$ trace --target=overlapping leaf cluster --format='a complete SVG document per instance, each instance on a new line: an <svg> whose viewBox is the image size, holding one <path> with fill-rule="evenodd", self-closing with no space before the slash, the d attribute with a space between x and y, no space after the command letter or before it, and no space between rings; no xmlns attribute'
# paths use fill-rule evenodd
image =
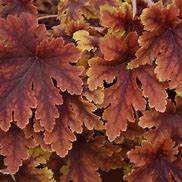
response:
<svg viewBox="0 0 182 182"><path fill-rule="evenodd" d="M160 0L155 2L141 1L99 0L38 0L34 1L28 0L7 0L0 2L0 135L0 181L13 182L47 182L55 181L70 182L95 182L104 181L104 174L118 169L122 177L116 180L133 182L182 181L182 55L182 0L164 1Z"/></svg>

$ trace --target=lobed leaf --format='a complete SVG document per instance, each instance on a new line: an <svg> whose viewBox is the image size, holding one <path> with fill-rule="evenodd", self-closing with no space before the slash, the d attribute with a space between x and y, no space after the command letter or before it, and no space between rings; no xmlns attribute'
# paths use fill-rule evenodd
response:
<svg viewBox="0 0 182 182"><path fill-rule="evenodd" d="M7 172L15 174L18 170L21 165L22 167L22 160L26 160L28 157L28 147L30 147L34 145L33 141L31 138L27 139L21 129L14 125L12 125L8 132L0 131L0 144L1 154L7 158L4 159L4 163L7 167Z"/></svg>
<svg viewBox="0 0 182 182"><path fill-rule="evenodd" d="M39 149L34 149L29 151L29 158L23 162L23 164L18 171L14 176L7 175L1 178L0 176L0 179L5 181L8 182L12 182L14 181L19 182L23 181L24 182L28 182L32 181L37 182L43 182L41 181L48 182L55 182L55 181L52 176L53 176L52 171L46 167L40 168L39 169L39 165L44 165L49 157L49 153L44 152Z"/></svg>
<svg viewBox="0 0 182 182"><path fill-rule="evenodd" d="M71 0L73 1L68 0L64 0L60 2L58 7L60 14L60 18L64 20L66 22L68 22L72 20L79 21L80 19L84 19L83 15L86 16L94 16L94 8L90 5L88 1L84 0Z"/></svg>
<svg viewBox="0 0 182 182"><path fill-rule="evenodd" d="M46 130L51 131L55 124L55 118L59 118L59 114L56 105L62 104L62 98L59 93L59 89L54 86L53 79L55 79L57 86L63 92L67 90L70 94L80 94L82 91L82 81L79 75L81 74L81 70L69 64L76 62L80 56L80 52L71 44L64 45L63 39L59 38L50 40L46 40L46 31L44 26L38 26L36 18L26 14L24 14L19 17L10 16L6 19L0 19L0 32L2 37L6 40L10 41L11 45L6 46L0 45L0 81L1 85L0 90L0 99L1 103L0 110L0 128L7 131L10 126L10 122L15 121L20 128L25 128L31 115L32 115L31 108L37 108L35 117L40 120L41 126L43 126ZM23 39L22 34L27 34Z"/></svg>
<svg viewBox="0 0 182 182"><path fill-rule="evenodd" d="M32 118L32 119L29 124L28 124L24 130L23 129L26 138L32 138L36 146L39 145L40 145L41 149L43 149L47 151L51 152L51 146L46 144L45 145L44 138L44 130L40 125L40 121L36 120L36 122L34 118Z"/></svg>
<svg viewBox="0 0 182 182"><path fill-rule="evenodd" d="M61 178L60 176L60 181L62 181L67 182L71 180L75 182L92 182L90 181L96 182L101 181L100 174L96 171L100 168L99 167L104 170L115 169L113 168L118 168L122 159L121 155L119 154L120 150L119 147L115 146L111 144L105 140L105 137L99 136L91 138L87 140L84 136L85 135L81 135L73 145L73 149L69 152L68 156L68 160L65 166L63 166L61 170L62 174Z"/></svg>
<svg viewBox="0 0 182 182"><path fill-rule="evenodd" d="M181 116L182 113L181 108L182 102L180 98L178 98L177 101L176 106L174 103L168 102L167 108L165 112L163 113L158 112L154 110L149 111L144 113L144 116L141 117L139 124L141 126L144 128L150 128L150 130L147 132L146 132L144 136L148 139L147 140L153 142L151 143L155 143L157 141L162 140L166 138L173 138L176 142L181 143L182 139L182 135ZM151 128L155 127L155 129L153 129Z"/></svg>
<svg viewBox="0 0 182 182"><path fill-rule="evenodd" d="M93 101L95 104L99 104L98 105L103 103L104 99L104 90L103 88L99 88L95 90L92 91L89 89L87 84L84 84L83 88L83 92L82 95L85 96L88 101L91 102Z"/></svg>
<svg viewBox="0 0 182 182"><path fill-rule="evenodd" d="M57 151L56 152L60 157L64 157L72 147L72 142L76 140L76 138L74 132L78 133L82 133L83 127L83 123L89 130L96 129L103 129L103 127L102 123L99 119L99 117L92 113L96 110L96 107L82 98L78 96L70 96L69 94L65 94L64 97L64 103L63 105L59 107L59 112L62 113L58 119L56 120L56 124L52 132L45 132L45 137L44 139L45 143L50 144L53 151Z"/></svg>
<svg viewBox="0 0 182 182"><path fill-rule="evenodd" d="M45 182L55 182L55 181L52 176L53 176L52 171L46 167L42 168L42 169L37 167L41 164L45 164L48 157L49 157L49 153L38 151L31 151L30 154L29 158L25 161L24 162L22 166L21 166L19 170L15 175L15 180L18 182L24 181L25 182L30 182L30 180L33 181L40 182L44 181Z"/></svg>
<svg viewBox="0 0 182 182"><path fill-rule="evenodd" d="M141 182L147 181L151 182L154 181L158 182L163 181L173 181L173 179L177 181L181 181L182 180L181 169L182 169L181 160L182 160L180 155L177 156L177 159L175 156L177 152L177 150L173 148L175 143L170 140L171 139L167 139L152 145L147 142L143 142L142 146L138 146L131 150L128 154L130 161L134 163L135 167L134 171L126 177L125 175L125 179L127 181L137 181L139 178Z"/></svg>
<svg viewBox="0 0 182 182"><path fill-rule="evenodd" d="M175 3L167 7L163 7L160 3L155 4L149 8L144 10L141 16L141 20L144 26L145 31L146 30L140 38L139 41L141 47L136 54L137 58L129 64L129 68L135 68L141 65L147 64L151 64L155 61L156 65L155 72L157 76L160 81L169 81L170 87L171 89L175 89L180 93L182 88L181 77L181 72L182 68L181 63L181 32L182 26L180 16L180 10L177 5L178 1L173 2Z"/></svg>
<svg viewBox="0 0 182 182"><path fill-rule="evenodd" d="M85 30L82 30L75 32L73 35L74 40L77 42L77 48L78 48L83 51L88 50L86 51L91 51L91 50L95 51L97 48L99 44L99 38L89 35L89 32Z"/></svg>
<svg viewBox="0 0 182 182"><path fill-rule="evenodd" d="M131 5L130 5L127 3L123 3L120 7L116 7L106 6L101 7L100 13L101 25L102 25L108 28L112 28L114 32L115 31L121 31L121 32L126 30L130 21L132 21L132 10Z"/></svg>
<svg viewBox="0 0 182 182"><path fill-rule="evenodd" d="M37 8L33 5L31 0L15 0L17 1L11 0L1 0L0 5L1 6L3 7L0 7L0 16L4 18L5 17L11 14L12 15L18 15L18 16L22 13L28 13L32 15L36 15L37 13Z"/></svg>
<svg viewBox="0 0 182 182"><path fill-rule="evenodd" d="M152 67L148 65L137 69L131 70L126 69L127 62L134 57L135 52L137 49L137 39L138 37L136 33L130 32L126 38L120 39L112 36L105 40L101 45L101 50L104 55L105 59L101 58L94 58L89 61L91 67L87 73L89 77L88 81L89 87L92 90L102 86L104 81L111 84L116 77L117 79L116 83L112 86L105 89L104 106L109 106L105 111L103 115L103 119L107 121L106 126L106 130L110 141L113 141L118 135L119 137L121 131L125 131L127 128L127 121L134 122L133 109L138 110L145 110L146 101L142 96L149 98L149 106L154 107L158 110L163 112L165 111L166 99L167 96L164 89L163 85L159 84L153 71ZM142 91L137 82L139 79L142 85Z"/></svg>

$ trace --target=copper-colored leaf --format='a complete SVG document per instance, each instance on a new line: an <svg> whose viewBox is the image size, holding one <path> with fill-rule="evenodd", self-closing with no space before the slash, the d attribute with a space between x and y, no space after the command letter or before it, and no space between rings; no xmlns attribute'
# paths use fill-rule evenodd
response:
<svg viewBox="0 0 182 182"><path fill-rule="evenodd" d="M177 181L182 181L182 177L181 173L182 167L182 160L181 156L174 157L176 156L177 150L173 148L175 143L170 140L171 139L166 139L166 140L159 142L154 145L150 145L152 144L145 142L140 146L134 148L136 149L132 149L128 154L129 157L131 162L135 164L135 168L129 176L124 178L127 181L137 181L139 178L141 182L151 182L156 181L154 182L169 181L173 181L174 178Z"/></svg>
<svg viewBox="0 0 182 182"><path fill-rule="evenodd" d="M10 14L15 15L20 15L22 13L28 13L34 15L38 14L37 13L36 7L32 5L32 1L30 0L15 0L17 1L13 0L1 0L0 2L0 6L1 4L5 5L4 4L6 5L2 7L0 9L0 15L1 17L5 17Z"/></svg>
<svg viewBox="0 0 182 182"><path fill-rule="evenodd" d="M126 31L126 32L135 30L137 31L139 27L139 30L141 26L138 20L133 20L132 9L131 5L125 2L126 3L122 3L120 6L116 7L110 6L105 6L101 7L100 14L101 25L105 27L110 28L115 32L122 32Z"/></svg>
<svg viewBox="0 0 182 182"><path fill-rule="evenodd" d="M65 23L65 25L63 22L59 25L55 27L54 28L54 32L59 31L59 29L63 31L64 30L66 34L67 35L71 37L72 38L74 33L80 30L85 30L89 29L89 24L85 22L80 20L81 21L77 21L71 20L70 21Z"/></svg>
<svg viewBox="0 0 182 182"><path fill-rule="evenodd" d="M115 146L105 140L105 137L99 136L90 138L87 139L85 135L80 135L75 143L74 142L73 148L69 153L67 157L67 165L62 167L61 172L63 173L61 177L60 176L60 181L64 182L68 182L71 180L75 182L97 182L101 181L100 175L97 171L100 167L103 171L104 170L114 169L119 167L122 160L122 158L120 154L119 155L120 149L118 146Z"/></svg>
<svg viewBox="0 0 182 182"><path fill-rule="evenodd" d="M93 50L94 51L96 50L99 44L99 38L89 35L89 32L85 30L82 30L75 32L73 35L74 40L77 42L77 46L80 50L85 51L85 50L89 51Z"/></svg>
<svg viewBox="0 0 182 182"><path fill-rule="evenodd" d="M89 63L91 67L92 68L88 70L87 74L89 77L88 82L90 90L94 90L98 87L102 87L103 83L103 79L104 80L109 83L111 83L116 76L117 69L120 65L123 67L122 63L124 63L133 58L135 53L138 48L138 42L137 44L138 35L134 32L132 32L127 35L128 36L123 38L119 38L114 35L112 35L107 38L100 43L100 48L103 54L104 58L94 58L89 61Z"/></svg>
<svg viewBox="0 0 182 182"><path fill-rule="evenodd" d="M12 125L8 132L0 131L0 144L1 154L6 157L4 160L4 162L7 167L7 171L11 173L16 173L21 165L22 165L22 160L26 160L28 157L28 152L27 148L31 146L33 146L33 141L30 137L30 139L26 139L24 134L22 130L16 126L14 125Z"/></svg>
<svg viewBox="0 0 182 182"><path fill-rule="evenodd" d="M81 74L81 70L76 68L70 64L76 62L80 56L80 52L71 44L64 45L63 39L59 38L58 39L46 40L46 31L43 25L38 26L36 18L26 14L24 14L19 17L10 16L6 19L0 19L0 33L4 40L10 41L7 46L0 45L0 81L1 85L0 90L0 99L1 103L0 110L0 127L4 130L8 129L12 120L16 121L19 127L23 128L27 125L32 113L31 108L37 108L36 113L36 119L40 119L41 126L50 131L53 129L55 122L55 118L59 118L59 114L55 105L62 104L62 99L59 93L59 89L55 87L52 78L56 80L57 87L59 87L61 91L67 91L71 94L80 94L82 91L82 82L79 76ZM22 37L22 35L27 35Z"/></svg>
<svg viewBox="0 0 182 182"><path fill-rule="evenodd" d="M91 90L90 91L89 86L87 82L88 78L86 75L86 73L85 71L82 75L82 79L84 83L83 88L82 96L85 97L86 97L86 98L89 102L93 102L97 105L99 105L103 103L104 99L104 89L105 88L101 87L95 90ZM88 65L87 61L89 60L89 56L85 55L85 58L82 54L82 57L80 60L83 58L83 64L87 65L85 66L88 67Z"/></svg>
<svg viewBox="0 0 182 182"><path fill-rule="evenodd" d="M133 116L133 109L138 110L145 110L146 101L142 96L149 98L149 106L154 107L158 110L163 112L165 110L166 100L167 95L166 94L163 85L158 83L154 73L152 67L148 65L132 70L127 70L126 67L127 62L134 57L135 52L137 49L137 33L132 32L125 38L121 39L112 36L104 41L101 45L101 50L103 53L105 59L101 58L94 58L89 61L91 67L88 72L89 77L88 81L90 90L93 90L97 88L102 86L104 80L108 83L112 83L115 77L117 79L116 83L112 86L106 89L105 90L104 106L111 105L105 111L103 117L107 122L106 125L107 134L110 141L114 140L118 135L119 137L121 131L125 131L127 127L127 121L133 122L135 120ZM139 79L142 85L142 91L136 81Z"/></svg>
<svg viewBox="0 0 182 182"><path fill-rule="evenodd" d="M134 140L136 137L141 136L143 135L145 130L139 126L138 127L138 123L129 123L127 127L127 130L121 133L121 136L123 136L123 135L132 140Z"/></svg>
<svg viewBox="0 0 182 182"><path fill-rule="evenodd" d="M42 149L46 150L51 152L51 148L50 145L45 144L44 139L44 128L42 131L42 128L40 126L40 121L38 121L33 118L29 124L28 124L24 130L24 131L26 138L30 138L32 137L34 141L35 145L40 145ZM35 122L32 121L35 120Z"/></svg>
<svg viewBox="0 0 182 182"><path fill-rule="evenodd" d="M23 161L23 165L20 168L17 173L12 176L10 175L5 175L1 177L0 178L3 182L14 182L12 181L21 182L55 182L55 180L53 178L53 174L51 170L46 167L38 167L41 165L45 165L47 160L48 160L50 154L41 150L37 148L35 149L30 149L29 152L29 156L27 160Z"/></svg>
<svg viewBox="0 0 182 182"><path fill-rule="evenodd" d="M178 92L182 92L182 81L181 83L182 78L181 74L182 70L181 57L182 50L181 48L182 43L182 39L181 35L182 27L181 19L179 19L180 12L177 6L173 2L169 7L164 7L160 4L162 3L158 3L143 11L141 18L143 24L146 31L144 32L139 41L141 47L136 54L137 58L129 64L129 68L134 68L147 63L152 64L154 60L157 65L155 69L157 76L160 81L170 81L170 88L176 88Z"/></svg>
<svg viewBox="0 0 182 182"><path fill-rule="evenodd" d="M41 164L46 164L47 159L49 155L49 153L44 152L35 150L31 151L29 155L30 155L28 159L24 161L22 166L20 167L19 171L15 174L14 179L15 177L15 181L20 182L31 182L29 181L36 182L55 182L54 178L53 180L53 175L51 170L46 167L40 168L37 167Z"/></svg>
<svg viewBox="0 0 182 182"><path fill-rule="evenodd" d="M56 153L52 153L48 161L47 160L47 164L48 168L52 170L53 172L53 176L56 181L59 181L61 174L60 168L64 165L65 165L65 163L64 158L60 158L57 154L56 156Z"/></svg>
<svg viewBox="0 0 182 182"><path fill-rule="evenodd" d="M55 14L57 13L57 6L59 2L59 0L33 0L33 4L37 7L38 12L41 12L43 14L48 14L46 15Z"/></svg>
<svg viewBox="0 0 182 182"><path fill-rule="evenodd" d="M56 119L56 124L52 132L51 133L47 132L45 134L45 141L47 144L51 144L52 150L56 152L59 156L64 157L72 147L72 142L76 140L76 138L74 134L74 132L81 133L83 128L83 124L90 130L94 128L97 129L103 129L102 123L99 119L99 117L92 113L96 110L96 107L92 104L90 103L78 96L70 96L69 94L65 94L64 97L64 103L63 105L59 107L59 112L61 113L60 118Z"/></svg>
<svg viewBox="0 0 182 182"><path fill-rule="evenodd" d="M87 84L86 83L83 87L83 96L85 96L88 101L92 102L92 101L96 104L102 104L104 99L104 90L103 88L99 88L95 90L92 91L89 89Z"/></svg>
<svg viewBox="0 0 182 182"><path fill-rule="evenodd" d="M95 14L94 9L89 3L87 0L71 0L73 1L67 0L61 0L59 4L58 9L60 13L60 19L65 21L68 22L71 20L79 21L79 20L84 18L83 15L84 13L85 17L87 15L93 15Z"/></svg>
<svg viewBox="0 0 182 182"><path fill-rule="evenodd" d="M156 141L161 140L166 138L171 137L176 141L180 142L181 144L182 138L182 115L182 99L179 99L178 97L177 102L175 106L174 103L168 102L167 109L164 113L161 113L154 110L151 110L147 112L145 112L143 117L141 117L139 124L141 126L144 128L150 128L150 129L145 135L146 138L150 141L155 143ZM154 127L155 127L155 129L151 129Z"/></svg>
<svg viewBox="0 0 182 182"><path fill-rule="evenodd" d="M132 20L132 10L131 5L130 5L127 3L123 3L120 8L111 7L109 6L105 6L101 8L101 24L109 28L111 27L112 28L116 31L124 31L128 23L128 22Z"/></svg>

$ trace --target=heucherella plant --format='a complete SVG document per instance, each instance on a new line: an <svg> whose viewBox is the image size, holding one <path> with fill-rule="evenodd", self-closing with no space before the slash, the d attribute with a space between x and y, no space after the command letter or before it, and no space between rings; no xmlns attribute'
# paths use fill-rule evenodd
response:
<svg viewBox="0 0 182 182"><path fill-rule="evenodd" d="M182 0L176 0L81 0L1 0L0 5L0 182L100 182L118 182L122 181L133 182L182 182L182 30Z"/></svg>

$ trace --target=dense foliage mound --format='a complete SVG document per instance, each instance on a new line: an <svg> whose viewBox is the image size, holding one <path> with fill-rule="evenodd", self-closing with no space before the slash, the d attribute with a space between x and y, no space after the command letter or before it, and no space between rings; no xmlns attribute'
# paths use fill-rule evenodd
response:
<svg viewBox="0 0 182 182"><path fill-rule="evenodd" d="M182 182L182 30L182 0L96 0L0 0L0 7L0 182L71 182L118 182L122 181L135 182Z"/></svg>

